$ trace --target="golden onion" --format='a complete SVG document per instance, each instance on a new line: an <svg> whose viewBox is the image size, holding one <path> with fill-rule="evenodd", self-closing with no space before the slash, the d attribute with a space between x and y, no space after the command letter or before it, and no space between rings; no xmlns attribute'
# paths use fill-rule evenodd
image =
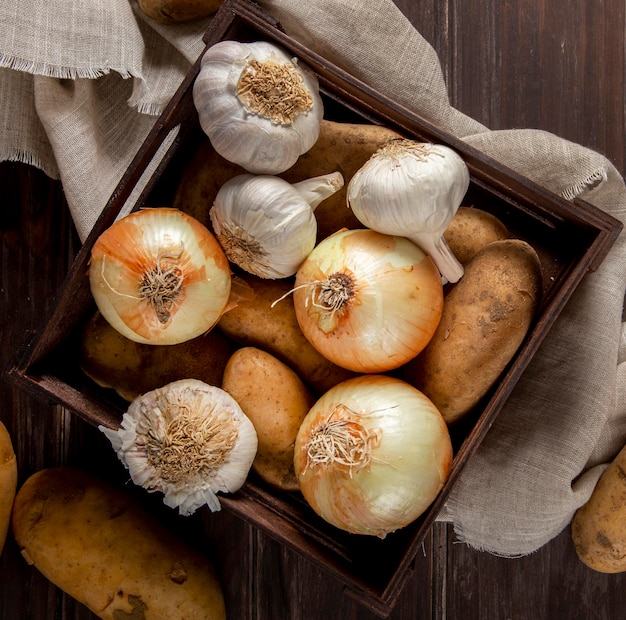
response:
<svg viewBox="0 0 626 620"><path fill-rule="evenodd" d="M372 373L385 372L399 367L417 355L431 339L440 320L443 308L443 286L440 274L432 259L413 243L405 238L387 235L364 229L340 231L320 242L301 265L296 275L293 297L297 320L304 335L319 352L335 364L355 372Z"/></svg>
<svg viewBox="0 0 626 620"><path fill-rule="evenodd" d="M177 344L201 335L214 326L224 312L230 296L231 274L227 258L213 234L197 220L177 209L165 208L140 210L118 220L100 235L92 248L89 271L90 288L99 310L112 327L129 339L139 343L164 345Z"/></svg>
<svg viewBox="0 0 626 620"><path fill-rule="evenodd" d="M402 380L385 375L363 375L335 385L315 403L303 421L295 441L294 467L301 492L314 511L325 520L336 527L351 533L382 537L413 522L432 504L448 478L452 459L452 447L447 425L435 405L422 393Z"/></svg>

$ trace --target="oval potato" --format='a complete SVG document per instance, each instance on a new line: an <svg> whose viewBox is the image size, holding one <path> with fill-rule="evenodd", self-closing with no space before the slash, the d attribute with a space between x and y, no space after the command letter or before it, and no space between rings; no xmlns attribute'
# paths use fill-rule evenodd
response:
<svg viewBox="0 0 626 620"><path fill-rule="evenodd" d="M358 228L363 227L346 204L346 194L348 181L379 147L394 138L399 138L400 134L386 127L372 124L346 123L323 119L320 128L320 134L316 143L307 153L303 154L291 168L278 176L292 183L338 171L344 176L344 186L334 194L320 203L315 210L318 227L318 241L343 228ZM210 228L209 211L221 186L232 177L245 172L243 168L228 162L216 153L209 141L205 141L198 149L185 169L177 188L173 206L193 216Z"/></svg>
<svg viewBox="0 0 626 620"><path fill-rule="evenodd" d="M227 361L237 346L215 329L206 334L176 345L152 345L136 343L123 336L108 323L100 313L96 312L86 323L81 336L80 363L83 372L102 387L114 389L122 398L130 402L139 395L180 379L199 379L211 385L220 385Z"/></svg>
<svg viewBox="0 0 626 620"><path fill-rule="evenodd" d="M254 346L270 353L289 366L315 394L320 394L343 380L355 375L352 372L339 367L328 360L317 351L304 336L297 322L292 296L289 294L293 286L292 280L266 280L245 274L242 278L254 293L250 297L241 300L235 307L224 314L218 323L218 328L227 336L243 346Z"/></svg>
<svg viewBox="0 0 626 620"><path fill-rule="evenodd" d="M128 494L81 470L61 467L40 470L27 479L16 495L12 519L13 533L25 559L62 590L85 605L101 619L117 620L121 617L148 619L224 620L226 616L222 589L213 566L205 556L176 537L150 515Z"/></svg>
<svg viewBox="0 0 626 620"><path fill-rule="evenodd" d="M226 366L222 388L231 394L254 425L258 439L258 449L251 468L264 480L277 488L296 492L299 488L295 475L293 463L295 438L302 422L314 402L313 396L295 372L271 354L254 347L243 347L235 352Z"/></svg>
<svg viewBox="0 0 626 620"><path fill-rule="evenodd" d="M432 339L423 351L403 368L403 378L427 395L439 409L449 425L465 416L479 401L495 383L525 337L533 319L542 293L542 278L539 258L533 248L523 240L511 239L493 242L483 248L467 265L463 278L446 293L442 318Z"/></svg>
<svg viewBox="0 0 626 620"><path fill-rule="evenodd" d="M0 554L1 556L9 528L13 503L17 486L17 461L10 435L5 425L0 420Z"/></svg>
<svg viewBox="0 0 626 620"><path fill-rule="evenodd" d="M600 477L588 501L576 511L571 524L571 534L577 555L584 564L593 570L604 573L617 573L626 571L626 446L624 446Z"/></svg>
<svg viewBox="0 0 626 620"><path fill-rule="evenodd" d="M467 264L480 250L491 242L510 238L509 231L501 220L489 212L477 208L466 206L460 206L444 233L444 238L453 254L462 265Z"/></svg>

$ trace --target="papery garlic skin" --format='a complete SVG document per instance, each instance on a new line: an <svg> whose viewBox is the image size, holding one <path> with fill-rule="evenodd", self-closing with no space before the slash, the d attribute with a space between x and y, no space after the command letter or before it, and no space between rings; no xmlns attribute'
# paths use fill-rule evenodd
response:
<svg viewBox="0 0 626 620"><path fill-rule="evenodd" d="M449 282L456 282L463 276L463 268L450 250L443 236L448 225L456 213L468 189L470 180L467 165L458 153L445 145L419 142L406 139L392 140L374 153L371 157L352 177L347 188L347 201L359 221L367 227L382 233L407 237L433 258L445 280Z"/></svg>
<svg viewBox="0 0 626 620"><path fill-rule="evenodd" d="M294 275L301 264L315 246L317 235L317 222L313 212L316 206L343 186L343 178L339 171L292 184L276 176L241 174L225 182L218 192L210 212L211 223L216 236L229 260L247 272L266 279L279 279Z"/></svg>
<svg viewBox="0 0 626 620"><path fill-rule="evenodd" d="M323 105L316 76L300 65L283 50L272 43L261 41L246 43L226 40L209 47L202 58L200 70L193 87L193 98L201 126L217 152L226 159L243 167L246 171L256 174L279 174L292 166L300 155L308 151L318 139L323 113Z"/></svg>
<svg viewBox="0 0 626 620"><path fill-rule="evenodd" d="M258 439L253 425L233 398L222 389L194 379L176 381L138 397L132 402L124 415L119 430L113 430L102 426L98 427L110 441L120 460L127 468L134 483L149 490L163 492L166 506L178 509L181 515L190 515L206 503L212 512L221 510L217 493L231 493L240 489L246 479L256 454Z"/></svg>
<svg viewBox="0 0 626 620"><path fill-rule="evenodd" d="M363 375L343 382L327 391L312 407L301 425L295 441L294 468L302 494L316 513L334 526L354 534L382 537L413 522L432 504L448 478L453 455L452 445L447 425L433 403L416 389L399 379L383 375Z"/></svg>

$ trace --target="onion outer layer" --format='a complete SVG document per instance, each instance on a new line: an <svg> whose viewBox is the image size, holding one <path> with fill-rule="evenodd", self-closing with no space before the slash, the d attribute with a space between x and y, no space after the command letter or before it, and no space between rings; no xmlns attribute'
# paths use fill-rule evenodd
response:
<svg viewBox="0 0 626 620"><path fill-rule="evenodd" d="M345 381L326 392L313 406L302 423L295 442L294 467L302 494L315 512L332 525L351 533L382 537L416 520L432 503L448 479L452 458L452 447L447 425L433 403L417 389L399 379L383 375L364 375Z"/></svg>

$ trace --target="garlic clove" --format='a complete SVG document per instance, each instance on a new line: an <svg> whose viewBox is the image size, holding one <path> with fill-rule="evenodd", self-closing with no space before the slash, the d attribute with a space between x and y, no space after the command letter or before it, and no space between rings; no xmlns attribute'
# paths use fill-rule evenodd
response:
<svg viewBox="0 0 626 620"><path fill-rule="evenodd" d="M219 190L209 214L214 232L228 259L247 272L266 279L279 279L294 275L301 264L315 246L317 234L317 222L313 213L316 206L343 186L343 176L335 172L292 184L276 176L243 174L228 180Z"/></svg>
<svg viewBox="0 0 626 620"><path fill-rule="evenodd" d="M299 156L310 149L318 139L323 111L323 105L316 76L292 58L281 48L269 42L240 43L235 41L221 41L207 49L202 59L200 71L193 86L193 98L201 126L217 152L228 160L255 174L277 174L286 170L296 162Z"/></svg>

